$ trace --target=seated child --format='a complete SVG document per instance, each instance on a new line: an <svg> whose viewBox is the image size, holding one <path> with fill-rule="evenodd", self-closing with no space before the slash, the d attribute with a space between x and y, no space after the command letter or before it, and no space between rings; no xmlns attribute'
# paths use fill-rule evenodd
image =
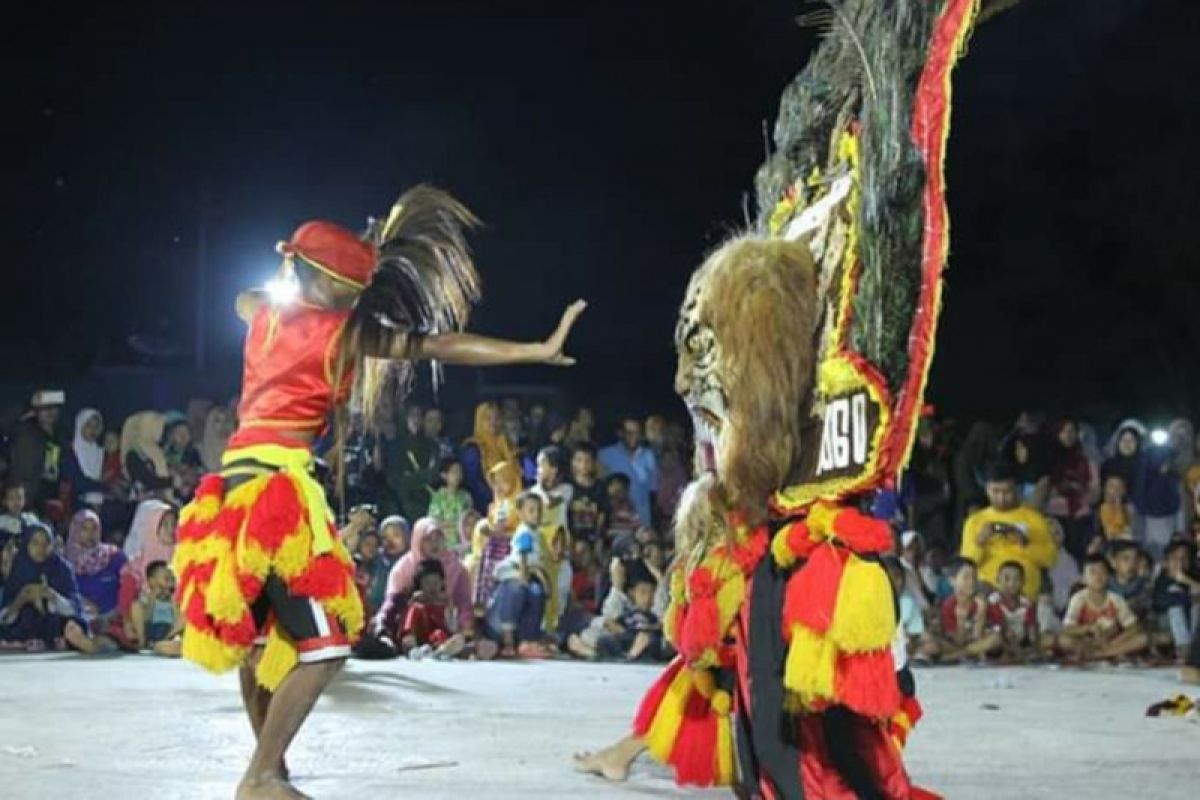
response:
<svg viewBox="0 0 1200 800"><path fill-rule="evenodd" d="M409 601L400 639L400 651L412 660L418 660L431 656L440 659L451 659L464 652L467 642L461 633L452 633L447 622L445 572L439 559L426 559L420 563L415 580L416 589Z"/></svg>
<svg viewBox="0 0 1200 800"><path fill-rule="evenodd" d="M1122 597L1109 589L1111 569L1108 561L1101 555L1093 554L1086 557L1083 575L1084 588L1072 596L1063 623L1063 630L1059 637L1059 650L1080 660L1099 660L1120 658L1148 650L1149 639L1139 623L1136 616Z"/></svg>
<svg viewBox="0 0 1200 800"><path fill-rule="evenodd" d="M942 603L940 617L940 630L934 639L934 653L941 663L954 663L966 658L981 658L1001 651L1003 643L999 633L986 628L986 602L977 595L978 579L976 564L968 558L956 558L946 568L955 593Z"/></svg>
<svg viewBox="0 0 1200 800"><path fill-rule="evenodd" d="M1145 625L1152 609L1152 589L1150 579L1141 573L1141 548L1133 541L1115 541L1110 546L1107 553L1112 573L1109 582L1108 589L1125 600L1140 623Z"/></svg>
<svg viewBox="0 0 1200 800"><path fill-rule="evenodd" d="M925 625L924 618L915 593L910 590L909 581L914 572L907 569L904 561L893 556L885 556L883 560L898 600L899 620L898 638L902 639L904 654L911 653L914 662L928 662L936 651L936 646Z"/></svg>
<svg viewBox="0 0 1200 800"><path fill-rule="evenodd" d="M1003 657L1017 662L1028 661L1040 653L1051 654L1054 645L1052 636L1040 637L1037 616L1037 608L1023 593L1025 574L1023 565L1015 561L1008 561L1001 566L997 575L997 589L988 597L987 624L990 629L1001 634Z"/></svg>
<svg viewBox="0 0 1200 800"><path fill-rule="evenodd" d="M469 549L470 541L460 536L460 522L465 514L472 509L472 497L463 487L464 474L462 464L455 458L447 458L442 461L440 470L441 486L433 492L427 515L438 520L445 534L447 547L462 556Z"/></svg>
<svg viewBox="0 0 1200 800"><path fill-rule="evenodd" d="M1118 475L1110 475L1104 481L1102 501L1099 506L1097 516L1098 534L1088 552L1100 552L1104 543L1115 541L1132 541L1134 537L1134 528L1135 512L1127 497L1127 488L1124 478Z"/></svg>
<svg viewBox="0 0 1200 800"><path fill-rule="evenodd" d="M649 522L641 520L630 498L630 478L623 473L614 473L607 478L606 484L608 496L608 502L606 518L607 528L605 535L607 547L611 550L615 544L635 535L639 528L644 526Z"/></svg>
<svg viewBox="0 0 1200 800"><path fill-rule="evenodd" d="M585 657L604 659L623 659L627 661L664 661L662 624L652 610L658 585L648 576L642 574L632 578L629 594L631 605L615 622L608 626L608 632L599 637L594 648L589 648L576 638L572 652Z"/></svg>
<svg viewBox="0 0 1200 800"><path fill-rule="evenodd" d="M496 565L494 576L496 588L485 615L485 621L490 634L499 640L502 656L543 657L550 655L541 643L543 631L542 625L550 582L543 568L545 558L539 528L542 515L542 500L536 493L524 492L517 498L516 511L520 522L511 540L509 554Z"/></svg>
<svg viewBox="0 0 1200 800"><path fill-rule="evenodd" d="M1197 608L1200 604L1200 582L1195 571L1195 546L1187 540L1176 540L1169 545L1166 551L1162 569L1154 584L1153 605L1163 631L1168 632L1177 656L1183 658L1192 642Z"/></svg>
<svg viewBox="0 0 1200 800"><path fill-rule="evenodd" d="M156 655L167 657L179 657L181 650L181 637L184 621L174 600L175 578L165 561L155 561L147 565L144 591L131 607L126 626L126 633L129 640L135 642L138 650L149 650Z"/></svg>

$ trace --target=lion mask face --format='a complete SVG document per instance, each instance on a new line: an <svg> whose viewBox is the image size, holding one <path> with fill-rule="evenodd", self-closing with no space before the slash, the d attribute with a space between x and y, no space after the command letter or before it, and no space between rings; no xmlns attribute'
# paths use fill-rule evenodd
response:
<svg viewBox="0 0 1200 800"><path fill-rule="evenodd" d="M816 294L813 260L805 244L743 236L727 242L710 255L690 280L676 330L677 366L675 388L691 413L696 434L698 471L715 473L728 501L753 520L765 514L769 496L785 486L799 459L800 430L807 413L814 373Z"/></svg>

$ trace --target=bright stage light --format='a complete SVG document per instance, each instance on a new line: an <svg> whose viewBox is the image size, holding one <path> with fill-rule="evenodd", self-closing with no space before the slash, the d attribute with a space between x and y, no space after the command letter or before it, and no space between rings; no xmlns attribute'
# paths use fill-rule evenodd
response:
<svg viewBox="0 0 1200 800"><path fill-rule="evenodd" d="M1156 429L1151 432L1150 437L1152 444L1156 446L1163 446L1167 444L1170 438L1169 434L1166 430L1160 429Z"/></svg>
<svg viewBox="0 0 1200 800"><path fill-rule="evenodd" d="M277 276L267 281L264 287L272 304L277 305L288 305L295 301L299 294L299 284L294 276Z"/></svg>

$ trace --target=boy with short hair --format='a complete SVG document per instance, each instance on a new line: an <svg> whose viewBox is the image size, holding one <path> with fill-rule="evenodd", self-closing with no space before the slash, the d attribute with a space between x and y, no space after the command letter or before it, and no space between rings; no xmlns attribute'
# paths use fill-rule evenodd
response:
<svg viewBox="0 0 1200 800"><path fill-rule="evenodd" d="M567 509L569 527L573 540L584 540L595 549L601 544L601 534L604 530L608 496L607 487L598 480L598 467L595 447L589 443L581 443L575 447L570 463L573 491Z"/></svg>
<svg viewBox="0 0 1200 800"><path fill-rule="evenodd" d="M1148 577L1142 575L1140 562L1142 555L1141 549L1135 542L1119 540L1113 542L1109 548L1108 555L1111 572L1108 589L1125 600L1138 620L1143 626L1147 625L1153 607L1152 585Z"/></svg>
<svg viewBox="0 0 1200 800"><path fill-rule="evenodd" d="M25 529L31 525L37 523L36 516L26 511L26 490L24 485L16 481L10 481L4 485L2 503L0 510L0 548L10 539L16 540Z"/></svg>
<svg viewBox="0 0 1200 800"><path fill-rule="evenodd" d="M974 562L964 557L951 561L947 569L954 591L953 595L942 603L940 617L940 634L935 638L937 656L942 663L953 663L966 658L981 658L1001 650L1003 643L999 632L986 629L986 603L977 595L978 581L977 567Z"/></svg>
<svg viewBox="0 0 1200 800"><path fill-rule="evenodd" d="M1004 657L1016 661L1029 661L1041 651L1045 652L1053 650L1053 637L1041 637L1039 633L1036 607L1023 593L1025 578L1024 568L1018 561L1008 561L1001 566L997 575L997 589L988 597L987 614L987 624L992 630L1000 633Z"/></svg>
<svg viewBox="0 0 1200 800"><path fill-rule="evenodd" d="M1150 640L1139 623L1136 616L1121 596L1109 590L1111 569L1108 561L1101 555L1093 554L1086 557L1083 575L1084 588L1072 596L1063 623L1063 630L1059 638L1059 648L1069 655L1081 660L1102 660L1126 657L1147 650Z"/></svg>
<svg viewBox="0 0 1200 800"><path fill-rule="evenodd" d="M608 633L600 636L594 647L588 646L577 637L573 637L571 650L579 656L604 659L623 659L627 661L663 661L662 625L653 608L657 585L653 579L643 575L634 580L628 591L630 605L615 622L611 622L606 626Z"/></svg>
<svg viewBox="0 0 1200 800"><path fill-rule="evenodd" d="M175 578L166 562L160 560L149 563L146 568L146 582L143 594L131 607L129 625L126 632L132 641L136 642L139 651L148 649L156 655L167 657L179 657L181 653L181 636L184 620L175 602Z"/></svg>

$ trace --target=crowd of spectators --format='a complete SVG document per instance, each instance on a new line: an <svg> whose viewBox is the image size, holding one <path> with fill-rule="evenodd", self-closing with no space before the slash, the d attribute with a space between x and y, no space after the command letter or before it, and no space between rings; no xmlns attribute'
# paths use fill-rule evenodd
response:
<svg viewBox="0 0 1200 800"><path fill-rule="evenodd" d="M345 491L327 484L343 519L342 539L356 558L358 585L371 622L355 653L361 658L547 658L658 661L671 656L661 628L668 596L664 575L673 556L672 516L691 469L687 431L659 416L625 415L611 433L601 434L588 407L559 418L544 404L506 399L477 406L470 431L452 437L440 408L411 405L397 414L394 429L375 435L355 432L348 443ZM1195 553L1200 534L1200 458L1192 425L1181 419L1155 432L1133 419L1118 425L1102 449L1092 428L1072 418L1054 422L1025 412L1007 432L978 422L961 437L947 420L923 419L912 460L890 511L897 536L896 555L886 560L900 599L900 635L915 663L1094 661L1175 662L1186 658L1200 618L1200 580ZM73 648L87 654L121 649L178 655L180 623L169 565L178 513L205 471L216 470L237 418L233 406L195 399L181 412L142 411L126 419L117 433L94 408L77 412L69 436L60 438L61 393L42 391L3 432L3 507L0 511L0 647L25 651Z"/></svg>

